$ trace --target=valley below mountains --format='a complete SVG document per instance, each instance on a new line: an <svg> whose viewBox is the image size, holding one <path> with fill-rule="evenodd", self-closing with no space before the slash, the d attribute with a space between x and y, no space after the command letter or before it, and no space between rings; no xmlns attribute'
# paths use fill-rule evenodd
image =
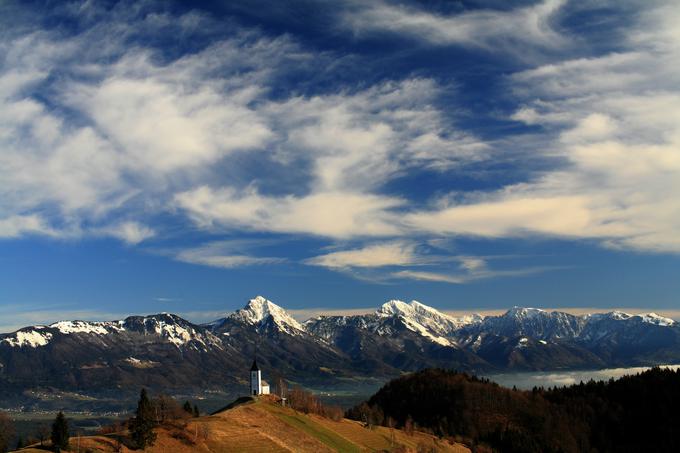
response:
<svg viewBox="0 0 680 453"><path fill-rule="evenodd" d="M49 400L68 398L96 411L98 401L114 401L126 392L133 394L143 387L175 394L244 394L247 390L248 370L256 350L258 363L270 383L282 378L292 383L315 388L353 388L367 382L376 386L405 372L435 367L486 374L495 372L590 369L680 363L680 327L676 321L653 314L633 315L617 312L578 316L566 313L516 307L499 316L479 316L453 317L418 302L388 301L371 314L348 316L319 316L301 323L273 302L258 296L241 309L211 323L196 324L172 314L132 316L123 320L102 322L62 321L50 325L30 326L0 336L0 406L45 407Z"/></svg>

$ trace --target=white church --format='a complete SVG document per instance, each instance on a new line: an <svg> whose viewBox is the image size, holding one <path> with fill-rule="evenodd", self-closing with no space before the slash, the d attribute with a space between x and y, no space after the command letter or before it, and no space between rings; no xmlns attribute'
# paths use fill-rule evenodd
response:
<svg viewBox="0 0 680 453"><path fill-rule="evenodd" d="M256 396L259 395L265 395L270 394L270 387L267 382L262 380L261 376L261 372L258 366L257 367L256 359L254 359L250 372L251 380L250 391L250 395Z"/></svg>

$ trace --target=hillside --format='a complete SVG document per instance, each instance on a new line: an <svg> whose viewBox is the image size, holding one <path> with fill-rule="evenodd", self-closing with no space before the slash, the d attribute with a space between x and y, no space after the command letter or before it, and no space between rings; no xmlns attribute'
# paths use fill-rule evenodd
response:
<svg viewBox="0 0 680 453"><path fill-rule="evenodd" d="M464 453L470 450L459 444L454 444L417 431L410 435L401 430L382 427L365 428L362 423L346 419L335 421L315 415L307 415L281 406L271 397L262 397L212 415L191 419L186 426L174 425L165 425L157 429L158 438L154 446L144 450L151 453L174 452L178 453L201 452L322 452L405 451L430 451ZM81 437L80 442L80 451L116 452L118 447L115 435ZM46 451L35 448L19 449L22 453L40 453ZM71 450L76 452L78 439L71 438ZM125 452L132 451L123 445L119 451Z"/></svg>
<svg viewBox="0 0 680 453"><path fill-rule="evenodd" d="M455 436L462 439L476 451L528 452L636 452L640 451L671 452L680 451L680 433L677 429L680 424L680 372L657 367L642 373L606 382L591 382L559 388L546 389L536 388L532 391L511 390L484 379L453 371L430 369L396 379L388 383L366 402L350 410L347 415L355 419L393 420L399 428L409 423L442 436Z"/></svg>

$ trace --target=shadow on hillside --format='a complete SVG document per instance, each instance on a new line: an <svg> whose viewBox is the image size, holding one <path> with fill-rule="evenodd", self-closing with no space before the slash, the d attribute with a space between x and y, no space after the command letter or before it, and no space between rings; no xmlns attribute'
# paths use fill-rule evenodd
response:
<svg viewBox="0 0 680 453"><path fill-rule="evenodd" d="M240 397L231 403L224 407L210 414L211 415L216 415L220 413L234 408L243 405L247 404L251 404L255 402L255 398L251 396L244 396Z"/></svg>

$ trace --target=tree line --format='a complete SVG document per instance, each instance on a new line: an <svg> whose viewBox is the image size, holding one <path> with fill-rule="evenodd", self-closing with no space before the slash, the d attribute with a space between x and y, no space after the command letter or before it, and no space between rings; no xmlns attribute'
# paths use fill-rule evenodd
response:
<svg viewBox="0 0 680 453"><path fill-rule="evenodd" d="M566 387L538 388L528 391L504 388L488 380L449 370L429 369L398 378L388 383L367 401L347 411L346 416L369 425L373 424L425 431L469 445L476 452L636 452L641 451L680 452L680 371L654 368L645 372L606 382L592 381Z"/></svg>

